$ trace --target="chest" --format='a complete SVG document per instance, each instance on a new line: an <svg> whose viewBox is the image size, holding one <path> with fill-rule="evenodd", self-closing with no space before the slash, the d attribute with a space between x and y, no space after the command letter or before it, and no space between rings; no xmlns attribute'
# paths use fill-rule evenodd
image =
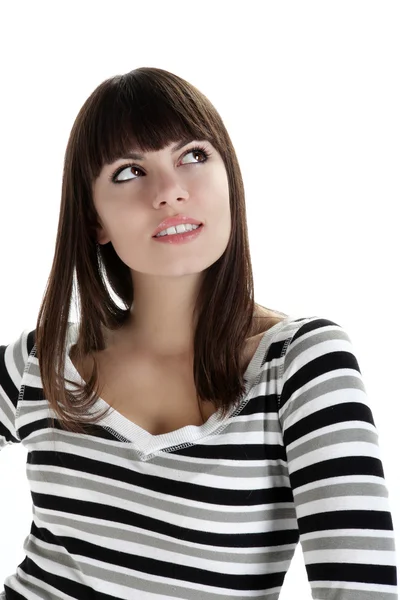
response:
<svg viewBox="0 0 400 600"><path fill-rule="evenodd" d="M166 364L151 364L138 356L129 358L119 357L114 354L112 358L100 353L96 358L99 371L99 388L101 398L115 410L134 423L152 435L159 435L173 431L189 425L201 426L217 410L211 402L197 402L196 391L193 375L193 368L189 359L182 359L178 362L172 361ZM80 368L75 364L84 381L88 381L93 367L92 363L87 362Z"/></svg>
<svg viewBox="0 0 400 600"><path fill-rule="evenodd" d="M208 420L217 410L211 401L200 402L197 400L193 374L193 357L182 357L165 361L150 361L137 353L127 356L114 350L113 353L101 352L94 355L98 366L99 392L102 399L116 411L152 435L159 435L171 432L189 425L200 426ZM264 333L263 331L247 339L242 355L242 372L244 373L256 350ZM73 351L69 356L84 381L88 381L93 369L93 362L90 357L79 366L75 361Z"/></svg>

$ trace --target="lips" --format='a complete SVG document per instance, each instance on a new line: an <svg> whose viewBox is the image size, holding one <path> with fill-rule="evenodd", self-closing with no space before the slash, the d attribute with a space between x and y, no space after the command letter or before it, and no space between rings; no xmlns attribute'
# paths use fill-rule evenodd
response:
<svg viewBox="0 0 400 600"><path fill-rule="evenodd" d="M184 237L186 237L195 233L201 229L202 229L203 225L201 224L202 225L198 225L195 229L189 230L183 230L185 231L169 234L167 233L161 234L161 232L155 236L152 237L157 240L161 239L170 238L178 239L183 236Z"/></svg>
<svg viewBox="0 0 400 600"><path fill-rule="evenodd" d="M204 225L201 221L191 217L181 215L174 217L168 218L161 222L153 233L152 237L155 237L159 233L164 230L170 227L175 227L181 224L187 224Z"/></svg>

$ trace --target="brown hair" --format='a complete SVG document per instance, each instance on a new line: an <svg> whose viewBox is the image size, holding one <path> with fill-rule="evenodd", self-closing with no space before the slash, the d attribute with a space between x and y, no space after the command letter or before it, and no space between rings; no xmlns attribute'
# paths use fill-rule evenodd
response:
<svg viewBox="0 0 400 600"><path fill-rule="evenodd" d="M223 255L206 270L193 314L195 325L193 372L198 401L209 400L226 415L230 407L239 403L245 391L240 359L245 340L253 328L257 305L254 301L253 280L247 230L244 190L239 164L230 138L221 118L212 104L197 88L178 76L162 69L142 67L125 74L112 77L101 83L83 104L72 127L65 154L59 221L53 263L36 323L36 348L44 394L63 428L75 432L86 432L88 425L96 423L107 413L110 407L100 415L87 414L98 398L98 368L95 360L92 374L84 387L72 382L81 392L78 396L65 388L64 367L74 275L79 295L81 316L75 350L79 364L85 355L106 349L101 324L112 331L121 327L130 315L134 292L130 269L118 256L111 242L103 245L97 244L98 216L93 202L92 185L105 163L110 163L127 151L136 148L144 152L161 150L168 144L184 138L209 140L221 155L225 165L229 182L231 219L232 227L229 242ZM107 282L125 307L118 306L109 294Z"/></svg>

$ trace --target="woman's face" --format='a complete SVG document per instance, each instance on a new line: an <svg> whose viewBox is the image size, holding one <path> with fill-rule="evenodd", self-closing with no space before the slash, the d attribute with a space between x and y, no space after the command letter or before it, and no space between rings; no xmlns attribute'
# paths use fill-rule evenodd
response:
<svg viewBox="0 0 400 600"><path fill-rule="evenodd" d="M154 275L175 276L203 271L220 258L228 244L231 228L228 179L224 163L219 153L208 141L188 141L180 149L173 149L177 144L173 143L161 150L132 158L120 158L110 165L104 165L100 174L93 186L94 203L102 225L98 234L98 243L103 244L111 241L116 252L123 262L133 271ZM191 242L180 244L161 243L152 237L156 228L165 218L179 215L193 217L204 224L201 233ZM209 158L200 150L192 150L199 145L209 154Z"/></svg>

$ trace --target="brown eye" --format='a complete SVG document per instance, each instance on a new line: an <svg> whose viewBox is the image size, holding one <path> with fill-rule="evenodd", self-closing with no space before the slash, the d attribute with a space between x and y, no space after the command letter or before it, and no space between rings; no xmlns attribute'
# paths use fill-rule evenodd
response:
<svg viewBox="0 0 400 600"><path fill-rule="evenodd" d="M117 178L124 170L128 171L128 168L131 172L133 171L131 170L143 172L140 168L133 164L127 164L129 165L124 165L116 170L111 176L111 180L116 183L121 183L119 182L127 181L131 179L125 175L124 178L117 180ZM136 179L136 177L133 178Z"/></svg>
<svg viewBox="0 0 400 600"><path fill-rule="evenodd" d="M204 162L208 159L208 157L205 151L199 148L194 148L185 153L185 154L183 158L191 154L195 155L197 154L201 154L205 157L204 160L200 161L201 162L199 163Z"/></svg>

